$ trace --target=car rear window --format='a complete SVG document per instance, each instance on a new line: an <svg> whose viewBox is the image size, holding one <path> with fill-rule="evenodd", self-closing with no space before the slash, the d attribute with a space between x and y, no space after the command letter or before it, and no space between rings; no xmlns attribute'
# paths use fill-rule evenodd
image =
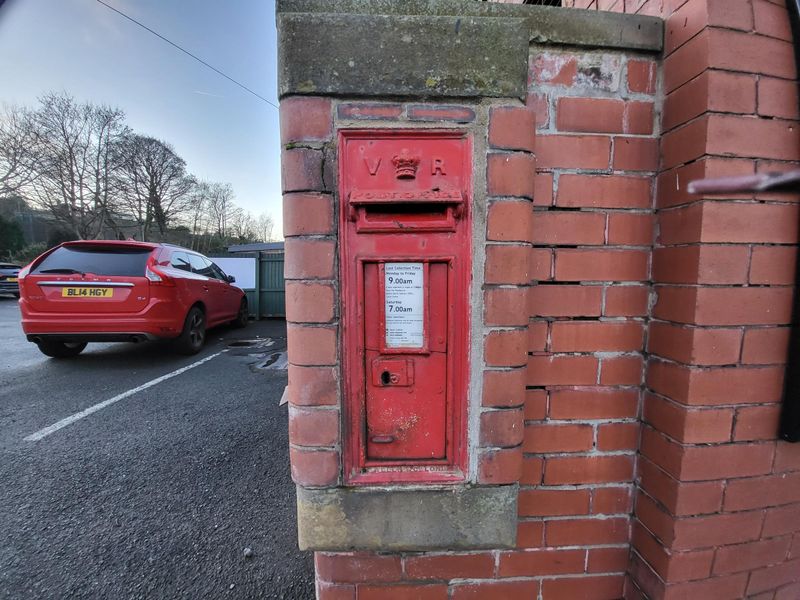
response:
<svg viewBox="0 0 800 600"><path fill-rule="evenodd" d="M89 273L108 276L131 276L140 277L145 275L146 265L151 249L134 247L62 247L57 249L36 266L32 273L43 274L74 273Z"/></svg>

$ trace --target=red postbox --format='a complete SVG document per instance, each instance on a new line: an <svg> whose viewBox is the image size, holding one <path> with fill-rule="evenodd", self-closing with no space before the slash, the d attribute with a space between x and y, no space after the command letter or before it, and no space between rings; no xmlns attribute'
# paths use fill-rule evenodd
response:
<svg viewBox="0 0 800 600"><path fill-rule="evenodd" d="M378 130L341 130L339 134L339 160L342 326L345 423L343 447L347 484L462 482L465 476L468 373L471 212L471 141L466 133L452 130Z"/></svg>

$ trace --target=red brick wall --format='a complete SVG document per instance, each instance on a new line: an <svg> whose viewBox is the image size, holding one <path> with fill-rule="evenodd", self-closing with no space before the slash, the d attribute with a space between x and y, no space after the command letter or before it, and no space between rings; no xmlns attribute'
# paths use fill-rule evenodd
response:
<svg viewBox="0 0 800 600"><path fill-rule="evenodd" d="M457 105L291 98L281 102L285 221L292 475L299 484L315 487L340 484L340 393L338 377L338 303L334 129L342 123L388 126L450 125L471 130L486 151L486 229L477 240L485 252L482 341L482 393L471 417L478 420L476 482L493 485L520 481L518 547L513 550L390 554L317 553L318 597L324 600L379 598L487 599L744 598L786 600L800 597L800 447L775 441L788 331L798 225L798 197L759 195L690 197L684 190L691 179L794 167L799 156L795 76L784 3L770 0L592 0L583 6L666 17L665 60L624 52L532 48L528 103Z"/></svg>

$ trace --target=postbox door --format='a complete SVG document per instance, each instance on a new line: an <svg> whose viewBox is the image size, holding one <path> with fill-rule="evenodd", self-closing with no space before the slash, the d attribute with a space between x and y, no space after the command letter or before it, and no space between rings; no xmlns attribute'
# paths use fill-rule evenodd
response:
<svg viewBox="0 0 800 600"><path fill-rule="evenodd" d="M371 262L364 264L364 337L365 345L364 361L366 412L366 457L368 461L445 459L447 451L448 350L447 335L448 303L448 262Z"/></svg>

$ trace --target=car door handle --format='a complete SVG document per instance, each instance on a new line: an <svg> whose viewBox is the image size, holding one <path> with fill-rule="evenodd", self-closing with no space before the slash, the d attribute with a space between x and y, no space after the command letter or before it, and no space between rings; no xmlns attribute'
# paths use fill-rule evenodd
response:
<svg viewBox="0 0 800 600"><path fill-rule="evenodd" d="M209 288L207 286L203 286L203 290L206 292L209 292Z"/></svg>

